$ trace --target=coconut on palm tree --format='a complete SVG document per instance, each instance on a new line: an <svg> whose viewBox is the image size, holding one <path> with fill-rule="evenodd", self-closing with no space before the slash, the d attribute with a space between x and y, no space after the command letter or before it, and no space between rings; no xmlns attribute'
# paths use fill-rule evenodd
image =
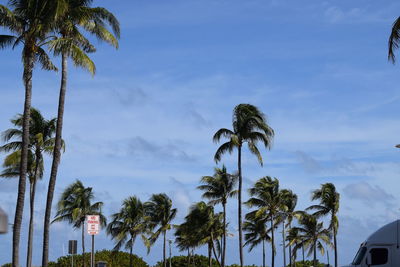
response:
<svg viewBox="0 0 400 267"><path fill-rule="evenodd" d="M266 267L265 246L265 242L271 242L271 238L268 234L270 230L266 227L266 223L264 219L256 216L250 213L246 215L246 219L243 226L243 230L245 231L245 246L249 246L249 252L253 250L257 246L262 243L262 252L263 258L262 263L263 261L262 267Z"/></svg>
<svg viewBox="0 0 400 267"><path fill-rule="evenodd" d="M317 267L317 249L323 256L325 251L323 243L330 245L331 233L329 230L324 228L323 222L319 222L317 216L309 214L304 212L298 214L298 226L292 228L296 230L301 239L304 246L308 251L307 256L313 255L313 265Z"/></svg>
<svg viewBox="0 0 400 267"><path fill-rule="evenodd" d="M237 181L237 175L233 175L228 173L226 168L223 164L222 168L215 168L215 172L213 176L203 176L201 180L201 185L196 188L205 191L202 196L202 197L210 200L208 204L215 205L221 203L223 208L223 238L222 247L221 266L224 267L225 266L226 244L226 229L227 225L226 218L226 206L228 198L233 197L237 194L237 190L234 189L236 185Z"/></svg>
<svg viewBox="0 0 400 267"><path fill-rule="evenodd" d="M57 204L57 210L56 215L52 223L56 222L65 221L72 225L74 229L81 229L83 266L85 266L84 253L85 255L85 229L85 221L87 215L99 215L100 219L100 224L105 227L106 223L106 217L102 214L102 210L103 202L97 202L93 203L94 198L94 194L91 187L85 187L81 181L77 179L77 181L68 186L63 192Z"/></svg>
<svg viewBox="0 0 400 267"><path fill-rule="evenodd" d="M171 222L175 217L177 212L177 208L172 208L172 201L166 194L163 193L159 194L153 194L149 201L145 203L145 212L148 219L148 225L150 230L153 231L157 227L159 228L151 234L149 241L150 241L150 246L155 243L158 238L163 234L163 261L164 267L168 266L167 265L166 256L166 237L167 231L172 228Z"/></svg>
<svg viewBox="0 0 400 267"><path fill-rule="evenodd" d="M318 217L327 216L328 214L330 221L329 230L332 231L334 251L335 261L335 267L339 266L338 265L337 242L337 236L339 225L339 221L337 215L339 210L340 198L340 194L336 190L334 184L330 183L321 184L321 188L313 191L312 194L312 200L315 201L315 200L319 201L319 204L310 206L307 210L312 210L316 211L313 214Z"/></svg>
<svg viewBox="0 0 400 267"><path fill-rule="evenodd" d="M253 187L249 189L250 199L246 203L250 208L257 207L258 209L249 213L251 217L252 216L269 221L271 234L271 247L272 251L271 262L271 266L274 267L275 265L275 256L276 252L275 241L275 229L280 221L281 215L280 211L283 209L282 195L279 189L279 181L277 178L273 178L266 176L261 178L255 183Z"/></svg>
<svg viewBox="0 0 400 267"><path fill-rule="evenodd" d="M56 56L61 54L61 77L55 142L52 165L49 182L44 223L42 266L47 267L48 261L49 235L49 225L51 214L51 209L56 181L57 174L61 156L61 146L65 99L67 86L67 73L68 59L70 58L75 65L83 68L94 74L95 72L95 65L87 54L95 51L95 48L84 35L80 30L83 29L85 32L95 36L98 40L107 42L113 46L118 48L118 43L117 39L120 35L119 23L115 16L105 8L97 7L91 7L93 0L63 0L65 7L62 14L53 21L53 26L52 30L57 37L47 42L49 48L53 51ZM114 34L106 27L109 25Z"/></svg>
<svg viewBox="0 0 400 267"><path fill-rule="evenodd" d="M107 228L107 232L112 238L116 242L114 250L119 250L124 244L126 249L129 249L130 255L130 262L129 266L132 267L133 265L132 258L133 248L135 241L138 236L141 236L144 241L146 240L144 234L146 233L146 229L145 212L144 205L139 198L133 196L129 197L123 201L122 207L119 212L112 215L112 221L108 224Z"/></svg>
<svg viewBox="0 0 400 267"><path fill-rule="evenodd" d="M273 129L267 124L265 115L255 106L248 104L240 104L234 107L232 125L234 129L221 128L214 134L213 139L217 144L222 138L226 138L229 140L222 144L217 150L213 159L218 163L221 159L223 154L228 153L232 153L235 148L238 152L238 177L239 181L238 192L238 217L239 239L239 246L240 266L243 267L244 263L243 250L242 221L242 166L241 162L242 158L242 149L246 142L250 151L250 152L256 156L260 164L263 165L263 162L261 154L256 143L261 142L268 150L271 146L272 140L274 133Z"/></svg>
<svg viewBox="0 0 400 267"><path fill-rule="evenodd" d="M51 154L54 145L55 119L47 120L43 117L39 110L31 108L30 117L30 141L29 143L27 171L28 177L30 184L29 194L30 198L30 214L27 253L26 267L30 267L32 262L33 238L34 207L37 181L43 177L44 166L43 153ZM3 132L3 140L8 143L0 147L0 151L11 152L5 159L3 165L5 168L0 175L2 177L19 177L20 171L21 150L22 144L22 127L23 115L19 114L16 118L10 121L18 128L12 128Z"/></svg>
<svg viewBox="0 0 400 267"><path fill-rule="evenodd" d="M26 182L26 175L28 162L29 128L29 122L31 106L32 90L32 79L33 71L38 62L44 70L57 70L43 48L51 28L51 23L61 10L63 1L29 0L10 0L7 7L0 4L0 27L4 28L11 34L0 34L0 49L10 47L14 48L22 43L23 82L25 90L25 98L23 111L22 128L22 137L18 192L17 197L13 229L12 263L13 267L19 267L19 246L21 225L24 205Z"/></svg>

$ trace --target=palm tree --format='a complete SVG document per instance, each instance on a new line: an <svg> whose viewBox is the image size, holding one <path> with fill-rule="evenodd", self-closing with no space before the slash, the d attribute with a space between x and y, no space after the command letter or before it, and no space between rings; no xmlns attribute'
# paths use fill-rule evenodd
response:
<svg viewBox="0 0 400 267"><path fill-rule="evenodd" d="M202 185L198 186L198 189L205 191L202 196L202 197L210 200L208 204L215 205L221 203L223 208L223 238L222 249L221 266L224 267L225 266L226 244L226 229L227 225L226 218L226 206L228 198L233 197L237 194L237 190L234 190L237 182L237 175L228 174L226 168L223 164L222 169L218 168L215 168L214 176L206 176L202 177L201 181Z"/></svg>
<svg viewBox="0 0 400 267"><path fill-rule="evenodd" d="M167 231L171 229L172 225L170 224L175 217L177 212L177 208L172 208L172 201L166 194L162 193L160 194L153 194L149 201L145 203L145 211L148 218L148 225L150 230L154 230L158 226L160 227L151 235L150 240L150 245L154 244L161 234L163 235L163 261L164 267L168 266L167 265L166 256L166 235Z"/></svg>
<svg viewBox="0 0 400 267"><path fill-rule="evenodd" d="M62 61L62 71L59 98L57 119L56 136L48 190L44 223L43 247L42 266L47 267L48 261L49 235L49 225L51 214L51 209L59 164L61 156L61 146L63 121L65 98L67 86L67 68L68 58L71 58L74 64L87 70L93 74L95 73L95 65L86 53L94 52L95 48L79 30L83 29L87 32L97 37L98 40L104 41L118 48L118 43L117 39L120 35L119 21L107 9L99 7L93 8L90 6L93 0L64 0L66 4L64 12L55 21L54 25L56 25L54 30L58 37L48 42L49 47L53 51L55 55L61 55ZM116 37L106 28L106 24L110 25Z"/></svg>
<svg viewBox="0 0 400 267"><path fill-rule="evenodd" d="M323 256L324 253L324 247L322 243L323 242L328 245L330 245L331 234L329 230L323 228L323 222L318 222L318 218L316 216L309 214L305 212L302 212L298 220L299 226L293 227L294 231L298 231L299 236L303 242L304 247L308 249L307 257L313 254L313 265L317 267L317 248Z"/></svg>
<svg viewBox="0 0 400 267"><path fill-rule="evenodd" d="M281 200L283 204L281 208L282 208L281 214L282 216L282 228L283 240L284 258L285 256L286 243L285 229L287 226L290 232L291 226L291 224L295 215L295 210L297 203L297 195L292 192L292 190L284 189L282 189L280 193L281 195ZM293 262L292 259L292 249L291 245L288 246L289 250L289 264L291 267ZM285 227L285 225L286 220L287 221L287 225ZM286 261L286 259L283 260Z"/></svg>
<svg viewBox="0 0 400 267"><path fill-rule="evenodd" d="M139 234L146 243L144 234L146 231L145 211L144 204L135 195L124 200L122 207L119 212L112 215L112 219L111 223L107 227L107 232L116 242L114 250L119 250L125 243L125 248L130 250L130 267L134 266L133 265L132 258L132 252L135 240Z"/></svg>
<svg viewBox="0 0 400 267"><path fill-rule="evenodd" d="M44 166L43 161L43 152L51 154L54 144L54 135L56 119L46 120L42 115L38 109L31 108L30 117L30 140L28 148L28 157L27 172L30 184L30 211L29 228L26 266L31 267L32 258L32 254L34 211L34 206L37 181L43 177ZM13 128L6 130L3 134L4 141L8 143L0 147L0 151L11 152L5 159L3 165L5 168L0 175L2 177L18 177L20 172L21 149L22 145L21 136L22 138L22 127L23 115L19 114L16 118L10 121L18 128Z"/></svg>
<svg viewBox="0 0 400 267"><path fill-rule="evenodd" d="M29 130L29 122L31 106L32 88L32 81L33 69L38 62L44 70L57 70L42 47L44 45L51 26L51 21L57 16L59 11L62 11L62 1L30 0L9 0L8 3L9 8L0 4L0 27L4 28L11 33L10 35L0 34L0 50L10 46L13 48L19 44L23 44L22 54L23 70L23 81L25 89L25 98L22 123L22 137L18 192L16 204L16 208L13 227L13 236L12 263L13 267L19 267L19 250L20 232L24 205L26 182L26 177L28 160Z"/></svg>
<svg viewBox="0 0 400 267"><path fill-rule="evenodd" d="M257 245L262 244L263 262L263 267L267 266L266 265L265 258L265 242L271 242L271 238L268 234L269 230L271 230L272 229L267 229L266 224L264 219L256 216L252 216L252 214L247 214L246 217L243 228L246 233L245 234L245 246L248 245L249 247L249 252L253 250Z"/></svg>
<svg viewBox="0 0 400 267"><path fill-rule="evenodd" d="M328 229L332 232L334 244L335 266L336 267L338 266L337 243L337 234L339 225L339 221L337 215L339 210L340 194L336 190L334 184L330 183L321 184L321 188L313 191L312 196L312 201L319 200L320 204L311 206L306 210L315 210L314 215L318 217L329 215L330 217L330 224Z"/></svg>
<svg viewBox="0 0 400 267"><path fill-rule="evenodd" d="M292 255L291 253L292 259L292 263L294 267L296 267L297 250L301 248L303 251L303 264L304 262L304 248L303 239L301 235L300 237L299 230L295 228L290 228L292 229L289 229L286 239L288 241L288 245L286 246L292 247Z"/></svg>
<svg viewBox="0 0 400 267"><path fill-rule="evenodd" d="M388 45L388 60L392 62L393 63L395 63L396 59L395 52L399 47L400 41L400 17L398 17L395 21L392 26L392 30L389 38Z"/></svg>
<svg viewBox="0 0 400 267"><path fill-rule="evenodd" d="M52 223L56 222L65 221L72 225L75 230L81 228L82 240L82 250L83 266L85 266L84 256L85 252L85 245L84 241L85 233L85 221L87 215L100 215L100 222L103 227L106 226L106 217L103 215L101 210L104 202L98 202L92 203L94 198L94 194L91 187L85 187L79 179L77 181L68 186L63 192L57 205L57 212L55 217Z"/></svg>
<svg viewBox="0 0 400 267"><path fill-rule="evenodd" d="M260 218L260 219L269 220L270 224L271 238L272 258L272 262L271 266L274 267L275 261L275 256L276 252L274 230L279 222L280 218L280 212L283 206L282 195L279 189L279 180L275 178L273 180L270 176L266 176L259 179L252 188L249 189L249 193L251 197L246 203L249 207L257 207L258 209L249 213L251 217L252 216Z"/></svg>
<svg viewBox="0 0 400 267"><path fill-rule="evenodd" d="M263 165L262 157L257 145L258 142L262 142L265 147L269 149L271 146L272 139L274 135L274 132L272 128L267 125L265 115L256 107L249 104L239 104L234 108L233 115L233 130L222 128L217 131L214 135L213 140L217 144L223 137L229 139L229 140L221 145L217 150L213 159L218 163L221 159L223 154L227 152L232 153L235 148L238 150L238 176L239 180L238 197L238 217L239 239L239 246L240 266L243 267L244 264L243 251L242 220L242 179L241 156L243 144L247 143L248 147L252 154L256 155L260 164Z"/></svg>

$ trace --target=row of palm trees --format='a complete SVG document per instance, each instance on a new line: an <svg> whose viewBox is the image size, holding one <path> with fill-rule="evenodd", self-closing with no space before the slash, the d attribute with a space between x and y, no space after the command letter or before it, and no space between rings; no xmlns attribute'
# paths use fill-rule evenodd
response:
<svg viewBox="0 0 400 267"><path fill-rule="evenodd" d="M0 27L5 29L6 34L0 34L0 49L22 45L23 80L25 95L23 113L20 124L21 128L19 153L20 157L18 174L19 178L18 191L13 228L12 267L19 267L19 257L20 234L24 204L29 161L32 160L30 152L31 140L30 127L33 71L38 64L43 70L58 70L48 53L51 53L55 56L61 56L61 76L57 118L55 122L55 135L52 156L52 163L49 181L44 222L42 266L47 267L49 251L49 229L52 204L58 168L60 162L62 146L62 132L65 98L67 86L67 73L68 59L72 59L73 64L83 68L94 74L95 66L87 53L95 52L95 48L84 34L89 34L118 48L118 39L120 34L119 23L113 14L101 7L91 7L92 0L9 0L7 6L0 5ZM27 267L31 266L30 256L28 256Z"/></svg>
<svg viewBox="0 0 400 267"><path fill-rule="evenodd" d="M65 221L72 225L74 229L81 229L82 237L82 252L83 258L85 253L85 244L84 240L85 234L85 224L86 216L91 215L99 215L102 227L107 227L107 232L115 242L114 250L120 250L123 246L130 251L130 266L132 267L133 251L134 244L137 237L141 237L148 250L162 235L163 239L163 263L165 267L167 263L166 258L166 236L168 231L172 229L173 225L171 223L177 213L177 209L172 207L172 200L165 194L153 194L149 200L144 203L136 196L130 196L123 201L121 209L118 212L111 215L111 221L107 226L107 218L102 213L103 202L97 202L93 203L94 195L91 187L85 187L79 179L64 190L57 205L57 211L56 216L52 222L56 222ZM85 260L82 265L85 266Z"/></svg>

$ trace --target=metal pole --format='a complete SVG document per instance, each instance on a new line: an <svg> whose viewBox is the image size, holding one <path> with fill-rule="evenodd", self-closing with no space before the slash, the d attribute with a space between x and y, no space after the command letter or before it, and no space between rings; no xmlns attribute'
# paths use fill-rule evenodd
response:
<svg viewBox="0 0 400 267"><path fill-rule="evenodd" d="M92 245L91 260L91 267L94 267L95 256L94 253L94 235L92 235Z"/></svg>

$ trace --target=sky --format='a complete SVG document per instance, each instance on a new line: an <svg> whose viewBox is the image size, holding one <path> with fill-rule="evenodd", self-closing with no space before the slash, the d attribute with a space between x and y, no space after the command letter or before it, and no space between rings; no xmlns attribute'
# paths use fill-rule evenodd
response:
<svg viewBox="0 0 400 267"><path fill-rule="evenodd" d="M278 177L281 187L293 190L299 197L297 209L301 210L315 203L310 200L311 192L325 182L333 182L341 196L339 216L340 222L338 238L340 266L351 262L360 244L371 233L383 225L399 218L399 196L400 150L394 147L400 142L400 89L400 67L387 62L387 42L393 21L399 16L400 3L396 1L355 0L351 1L228 0L112 1L94 1L94 6L101 5L113 12L121 22L121 37L119 50L93 40L99 51L91 56L98 67L94 77L70 63L63 136L66 144L57 179L54 206L63 189L77 179L94 189L96 200L104 202L104 211L108 216L118 211L124 198L135 195L145 202L154 193L167 192L179 212L174 223L181 223L191 204L201 200L201 192L195 189L201 177L213 174L213 168L225 164L230 172L236 172L236 154L224 156L220 164L216 165L212 158L219 144L212 143L212 136L220 127L232 128L232 110L238 103L251 103L264 112L275 133L272 150L261 149L265 164L261 167L254 156L246 151L243 156L244 189L248 189L262 176ZM11 127L10 119L22 112L24 96L20 47L13 50L1 50L0 77L2 83L0 91L0 132ZM56 117L60 73L46 72L38 68L34 71L32 104L48 118ZM50 162L47 156L45 176L39 184L36 204L33 264L40 265L45 204ZM80 233L64 222L51 225L50 248L50 261L66 253L68 240L77 239L80 247ZM228 264L239 262L236 214L236 200L232 199L228 204L229 231L233 233L228 242ZM1 180L0 185L0 205L9 215L11 224L15 210L17 179ZM160 239L148 255L141 241L136 242L134 251L150 264L155 264L162 256ZM11 261L11 233L0 236L0 265ZM26 200L21 241L21 263L25 264L28 215L28 204ZM261 264L262 256L260 247L249 252L245 249L245 264ZM113 249L113 243L103 230L96 238L96 249ZM277 266L282 266L282 247L278 238ZM173 247L173 255L184 253ZM195 251L206 255L205 247ZM269 263L271 252L269 247L266 255Z"/></svg>

